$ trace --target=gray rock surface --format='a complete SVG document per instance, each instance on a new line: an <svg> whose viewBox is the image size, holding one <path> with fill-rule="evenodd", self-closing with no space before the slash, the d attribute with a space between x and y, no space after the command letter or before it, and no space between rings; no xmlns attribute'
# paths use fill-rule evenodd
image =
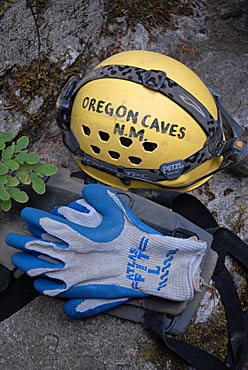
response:
<svg viewBox="0 0 248 370"><path fill-rule="evenodd" d="M39 12L38 19L41 47L41 57L47 55L52 62L60 64L61 72L75 63L78 57L87 46L96 42L99 38L103 23L103 1L95 0L90 1L76 2L71 0L63 2L62 7L60 2L39 2L50 4ZM8 6L1 19L0 26L0 76L5 76L10 84L13 84L12 78L18 67L23 67L28 65L38 58L38 44L37 35L33 18L29 8L28 8L25 0L20 1L4 1ZM29 116L39 112L42 108L40 98L35 96L31 101L26 101L20 96L21 104L27 105L28 114L23 115L22 109L17 109L16 104L13 110L6 109L11 105L9 93L4 87L0 92L0 104L4 104L5 111L0 110L1 129L9 130L17 134L20 129L27 123ZM19 91L13 92L19 97Z"/></svg>
<svg viewBox="0 0 248 370"><path fill-rule="evenodd" d="M248 10L246 1L230 0L188 1L195 14L188 16L172 16L175 25L174 29L153 28L149 30L140 22L130 27L126 15L120 14L112 23L107 23L106 7L111 1L96 0L88 1L47 1L47 7L39 14L39 27L41 35L41 54L49 57L48 74L52 86L50 95L48 89L42 95L38 88L33 90L31 99L24 99L22 85L13 91L20 100L13 100L6 88L8 82L12 86L16 86L18 68L24 69L37 58L37 39L32 16L24 0L3 1L7 9L0 17L0 131L10 130L17 134L34 116L39 126L38 131L33 138L32 147L46 161L72 169L77 168L70 154L63 146L54 117L54 103L63 83L63 79L72 74L85 73L93 68L102 60L114 53L126 50L141 49L155 51L174 57L187 65L197 73L207 85L222 95L223 105L244 128L248 128L248 110L247 97L248 75ZM63 302L58 300L38 297L24 308L0 324L0 370L20 369L33 370L69 369L74 370L110 370L121 369L154 370L187 369L182 363L178 363L153 335L139 325L105 315L101 315L85 320L68 320L63 313ZM235 231L241 237L248 242L248 204L247 177L240 176L231 171L225 171L214 176L208 182L192 193L204 202L217 218L219 223ZM53 67L61 77L59 84L52 77ZM203 314L199 310L197 320L201 321ZM213 299L209 311L213 313ZM40 82L34 80L33 85Z"/></svg>

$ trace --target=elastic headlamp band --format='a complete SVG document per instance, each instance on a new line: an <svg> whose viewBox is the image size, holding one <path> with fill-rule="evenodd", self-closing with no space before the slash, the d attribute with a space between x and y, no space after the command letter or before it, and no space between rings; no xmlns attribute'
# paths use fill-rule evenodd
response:
<svg viewBox="0 0 248 370"><path fill-rule="evenodd" d="M173 101L190 114L198 123L206 134L208 136L213 137L220 126L219 119L215 120L207 109L192 95L172 79L168 78L165 72L160 70L148 70L133 66L121 65L107 65L95 69L86 77L79 82L72 93L72 98L74 98L77 93L81 88L83 86L89 82L94 80L107 78L124 80L135 83L140 84L149 89L157 91Z"/></svg>
<svg viewBox="0 0 248 370"><path fill-rule="evenodd" d="M125 185L129 186L132 180L142 181L165 189L172 190L184 189L197 183L211 176L232 165L244 154L247 149L247 142L237 139L232 142L232 145L228 145L225 151L227 154L219 168L187 184L178 186L171 186L158 183L161 181L172 180L178 178L181 174L185 173L183 165L184 161L178 160L173 162L169 162L162 164L172 168L171 173L169 170L166 172L162 172L160 166L160 170L156 169L153 170L125 168L107 163L84 153L80 150L77 152L76 157L83 165L92 167L119 178L123 183ZM182 167L179 166L182 162Z"/></svg>

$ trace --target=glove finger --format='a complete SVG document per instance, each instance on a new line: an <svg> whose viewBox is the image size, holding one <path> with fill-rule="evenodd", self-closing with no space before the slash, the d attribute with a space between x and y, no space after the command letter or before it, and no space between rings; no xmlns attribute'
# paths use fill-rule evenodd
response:
<svg viewBox="0 0 248 370"><path fill-rule="evenodd" d="M66 206L77 211L84 213L89 213L90 210L89 209L90 205L84 200L84 202L77 202L83 198L80 198L76 200ZM58 214L60 213L57 212L60 207L60 206L56 207L51 211L51 213Z"/></svg>
<svg viewBox="0 0 248 370"><path fill-rule="evenodd" d="M48 296L53 297L60 296L58 295L66 290L66 284L62 282L60 284L58 281L46 279L45 278L43 279L36 279L34 282L34 288L40 293Z"/></svg>
<svg viewBox="0 0 248 370"><path fill-rule="evenodd" d="M67 205L66 206L77 211L84 213L90 213L91 210L95 210L82 198L80 198ZM51 213L58 214L57 210L61 207L60 206L56 206L51 212Z"/></svg>
<svg viewBox="0 0 248 370"><path fill-rule="evenodd" d="M103 219L103 216L99 213L83 199L78 199L80 200L75 201L67 206L63 206L57 207L53 210L52 209L51 213L59 216L79 225L94 228L100 225Z"/></svg>
<svg viewBox="0 0 248 370"><path fill-rule="evenodd" d="M63 219L69 220L69 217L65 217L67 216L62 213L64 212L60 212L60 209L67 208L75 209L75 210L79 212L86 213L86 214L90 212L90 210L88 209L80 203L78 203L78 200L77 200L66 206L56 207L48 213L64 218ZM46 235L44 232L43 228L39 225L37 225L29 224L28 227L29 230L32 234L33 235L37 237L42 238L42 236ZM84 201L86 205L88 203ZM90 205L91 209L93 209Z"/></svg>
<svg viewBox="0 0 248 370"><path fill-rule="evenodd" d="M21 218L29 224L34 226L44 232L48 232L47 231L45 227L46 222L44 222L44 226L42 222L42 221L47 220L52 220L62 224L69 225L70 225L72 228L74 224L69 221L65 220L64 218L50 213L45 211L29 207L25 207L21 212ZM77 225L76 224L74 228L78 229Z"/></svg>
<svg viewBox="0 0 248 370"><path fill-rule="evenodd" d="M136 298L148 296L140 291L115 285L90 284L77 286L73 286L69 288L62 280L62 278L60 282L48 272L45 274L51 279L37 279L34 284L35 289L39 291L42 294L52 296L56 296L60 298L78 298L85 299L89 298L96 299L116 299L116 298L120 299L130 297Z"/></svg>
<svg viewBox="0 0 248 370"><path fill-rule="evenodd" d="M92 284L84 286L75 286L68 289L64 282L60 282L54 280L43 278L45 279L35 279L34 286L37 291L44 295L61 298L66 298L85 299L89 298L96 299L96 298L107 299L124 298L126 291L124 291L122 295L116 297L117 292L115 291L111 292L111 286L110 291L106 290L104 286L100 285ZM117 293L121 294L120 292Z"/></svg>
<svg viewBox="0 0 248 370"><path fill-rule="evenodd" d="M103 312L113 308L122 304L128 301L130 299L128 298L123 298L121 299L72 299L67 302L64 306L64 311L67 316L71 318L83 318L95 315Z"/></svg>
<svg viewBox="0 0 248 370"><path fill-rule="evenodd" d="M66 242L70 243L72 234L76 235L80 234L89 239L93 241L100 242L109 241L113 239L107 235L105 236L104 234L106 230L110 231L110 235L113 228L110 222L107 226L106 224L107 228L103 227L99 232L94 232L99 228L90 228L76 224L59 216L54 215L45 211L33 208L27 207L21 211L21 216L23 220L32 225L38 228L42 231L58 238ZM119 236L119 230L115 230L122 227L117 224L118 227L114 229ZM115 238L117 236L114 234ZM98 227L101 228L101 225Z"/></svg>
<svg viewBox="0 0 248 370"><path fill-rule="evenodd" d="M107 217L111 216L112 212L117 212L116 215L118 218L118 213L122 214L122 213L119 206L115 200L111 195L115 195L108 187L103 185L97 184L90 184L83 188L83 197L88 204L89 204L96 210L106 217ZM116 197L117 199L117 194ZM119 198L118 199L120 202Z"/></svg>
<svg viewBox="0 0 248 370"><path fill-rule="evenodd" d="M36 227L50 234L66 241L65 239L66 235L64 225L68 225L71 229L69 232L75 231L87 238L93 241L102 243L111 241L118 237L123 229L124 225L124 215L117 203L109 196L108 191L110 192L107 187L99 185L89 185L84 188L84 192L88 188L85 195L87 195L89 199L85 199L98 211L104 215L103 222L96 228L89 228L84 226L80 226L70 221L56 215L40 210L28 207L24 208L21 212L21 216L23 220Z"/></svg>
<svg viewBox="0 0 248 370"><path fill-rule="evenodd" d="M26 249L26 244L31 241L37 241L37 239L36 238L31 236L14 233L8 233L5 239L6 244L17 249L25 251L28 251L27 247Z"/></svg>
<svg viewBox="0 0 248 370"><path fill-rule="evenodd" d="M64 264L60 262L56 263L56 261L53 262L55 263L50 262L50 261L39 258L27 253L16 253L12 256L11 260L14 265L18 268L26 273L30 276L37 276L43 274L43 273L48 271L52 271L63 268Z"/></svg>
<svg viewBox="0 0 248 370"><path fill-rule="evenodd" d="M43 235L47 233L44 233L44 231L37 227L33 225L29 224L28 227L29 232L34 236L38 238L42 238L42 234Z"/></svg>
<svg viewBox="0 0 248 370"><path fill-rule="evenodd" d="M161 235L162 234L144 223L120 200L118 196L107 187L103 185L97 184L91 184L86 186L83 190L83 198L99 212L103 214L104 218L103 222L96 231L101 235L102 232L106 233L106 242L110 241L111 235L113 240L120 233L123 228L124 222L124 215L129 218L131 222L141 230L148 233ZM115 229L113 233L112 226L115 225Z"/></svg>
<svg viewBox="0 0 248 370"><path fill-rule="evenodd" d="M85 298L83 299L90 298L111 299L127 297L133 297L137 298L139 297L143 297L147 295L139 291L128 288L115 285L91 284L86 284L88 285L73 286L65 290L58 295L61 298ZM42 288L42 282L41 285Z"/></svg>
<svg viewBox="0 0 248 370"><path fill-rule="evenodd" d="M39 228L33 225L28 225L28 229L31 234L36 237L45 241L49 241L57 243L61 243L61 241L60 239L53 236L49 234L44 232Z"/></svg>
<svg viewBox="0 0 248 370"><path fill-rule="evenodd" d="M73 238L78 239L78 235L82 235L89 239L92 235L92 240L94 240L94 229L78 225L70 221L63 218L64 217L54 215L50 213L37 209L27 207L22 210L21 215L24 221L37 228L41 230L41 232L47 233L65 242L66 243L71 244L71 239ZM84 247L82 244L82 251ZM99 239L101 241L101 235Z"/></svg>
<svg viewBox="0 0 248 370"><path fill-rule="evenodd" d="M46 250L51 247L51 243L44 241L31 236L14 233L8 233L5 240L8 245L17 249L29 252L31 252L31 251L40 253L49 254L51 253L46 252ZM65 249L68 247L67 244L55 242L53 242L53 245L61 249Z"/></svg>

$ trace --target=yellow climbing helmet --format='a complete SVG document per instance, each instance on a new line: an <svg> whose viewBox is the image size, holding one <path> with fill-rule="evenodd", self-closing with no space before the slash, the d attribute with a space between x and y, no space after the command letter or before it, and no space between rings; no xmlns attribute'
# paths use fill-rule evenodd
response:
<svg viewBox="0 0 248 370"><path fill-rule="evenodd" d="M191 190L205 182L216 172L230 165L244 152L246 144L240 137L243 131L240 127L227 113L220 104L220 97L215 93L210 91L195 73L178 61L165 55L147 51L127 51L112 56L102 62L85 78L72 77L63 88L56 105L56 116L58 125L62 129L65 145L72 151L79 166L85 173L106 184L126 189L141 187L162 187L168 189L182 191ZM227 135L224 131L224 120L228 129Z"/></svg>

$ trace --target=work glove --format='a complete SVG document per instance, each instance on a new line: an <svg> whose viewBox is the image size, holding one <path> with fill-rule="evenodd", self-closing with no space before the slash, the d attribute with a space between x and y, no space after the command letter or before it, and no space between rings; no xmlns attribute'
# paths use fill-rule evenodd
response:
<svg viewBox="0 0 248 370"><path fill-rule="evenodd" d="M71 318L83 318L95 315L103 312L118 306L128 301L130 298L104 299L82 299L72 298L67 301L64 306L64 311L67 316ZM49 213L57 215L64 218L69 221L73 222L79 225L87 227L96 227L100 225L104 217L92 207L82 198L73 202L66 206L57 207ZM29 223L28 228L30 233L39 238L50 241L59 241L59 240L44 232L40 229Z"/></svg>
<svg viewBox="0 0 248 370"><path fill-rule="evenodd" d="M154 295L164 298L181 301L192 299L194 295L195 286L199 286L199 267L207 247L205 242L165 236L141 222L121 201L114 192L102 185L87 185L83 191L83 197L92 208L90 218L92 222L98 216L103 218L98 227L90 227L82 226L74 221L70 221L58 214L52 214L32 208L25 208L21 214L23 219L39 230L41 237L32 237L16 234L9 234L6 240L9 245L24 251L13 256L12 261L15 265L31 276L40 276L44 278L35 280L35 288L42 294L67 298L88 298L107 299L141 297L148 295ZM49 241L42 237L43 232L60 240ZM51 262L45 261L44 256L52 258ZM81 213L82 220L89 213Z"/></svg>

